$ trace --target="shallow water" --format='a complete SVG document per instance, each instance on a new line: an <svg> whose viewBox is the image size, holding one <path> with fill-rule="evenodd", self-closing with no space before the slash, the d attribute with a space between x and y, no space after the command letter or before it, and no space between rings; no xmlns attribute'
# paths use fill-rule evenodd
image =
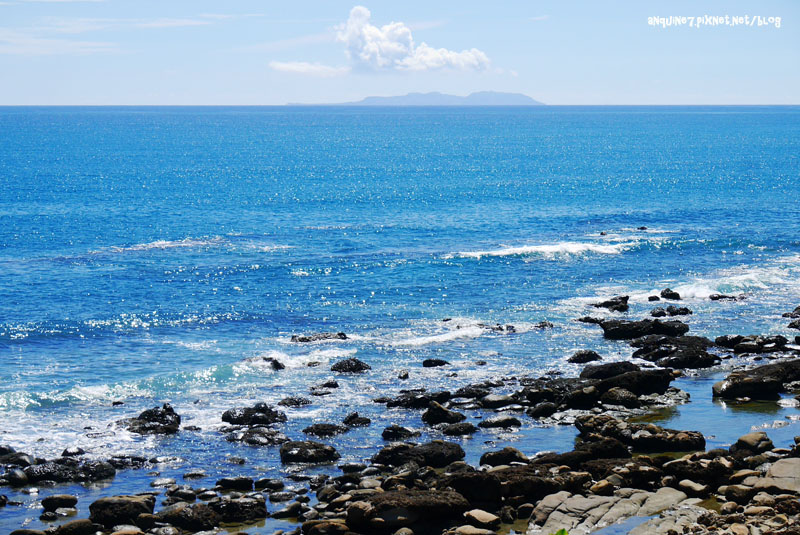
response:
<svg viewBox="0 0 800 535"><path fill-rule="evenodd" d="M257 449L228 444L217 431L223 410L261 400L273 403L332 377L329 365L352 355L374 366L364 377L336 377L342 387L305 408L289 410L285 433L296 439L311 421L339 421L353 409L373 419L373 425L330 440L347 460L363 460L379 449L381 429L392 423L423 427L416 411L386 410L370 400L406 387L452 388L487 378L580 371L565 359L577 349L595 349L607 359L628 359L632 350L624 343L603 340L599 327L573 322L578 316L605 314L587 305L619 292L631 295L630 317L644 317L653 306L646 297L669 285L695 313L687 319L693 334L768 333L791 335L781 314L800 304L800 160L800 107L559 107L536 109L159 108L0 108L0 363L0 441L40 456L57 456L66 446L79 445L98 458L120 453L182 457L186 462L157 468L165 476L207 466L210 486L221 474L280 474L276 448ZM712 402L709 390L718 373L678 380L694 401L662 416L669 427L703 430L711 447L728 444L750 429L765 428L777 445L787 445L800 430L796 424L781 427L798 409L774 404L742 406ZM481 432L463 442L471 463L488 450L508 443L526 452L571 449L576 434L572 427L543 428L526 418L518 433ZM168 400L199 431L162 439L134 437L112 423ZM111 489L58 489L81 493L82 513L95 495L142 491L152 479L145 470L119 473ZM0 511L0 529L38 523L38 508L25 506ZM292 344L292 333L346 331L347 341ZM493 334L478 323L517 325L517 334ZM421 360L434 357L450 361L448 369L422 369ZM266 355L288 366L278 373L253 360ZM709 301L714 292L747 295L742 301ZM231 454L249 459L244 467L224 463ZM411 371L408 382L395 379L402 368ZM551 330L535 328L544 319L555 324Z"/></svg>

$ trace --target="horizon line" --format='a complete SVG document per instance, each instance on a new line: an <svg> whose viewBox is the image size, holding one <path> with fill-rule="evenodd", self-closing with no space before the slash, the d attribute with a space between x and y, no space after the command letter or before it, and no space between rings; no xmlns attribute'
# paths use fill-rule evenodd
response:
<svg viewBox="0 0 800 535"><path fill-rule="evenodd" d="M296 103L274 104L0 104L0 108L47 107L182 107L190 108L213 107L260 107L283 108L317 108L322 107L374 109L379 108L531 108L535 109L559 107L701 107L717 106L722 107L781 107L800 106L800 102L792 103L767 104L763 103L744 103L728 104L724 103L658 104L533 104L480 104L476 105L468 104L439 104L433 105L423 104L419 105L393 104L378 105L351 103Z"/></svg>

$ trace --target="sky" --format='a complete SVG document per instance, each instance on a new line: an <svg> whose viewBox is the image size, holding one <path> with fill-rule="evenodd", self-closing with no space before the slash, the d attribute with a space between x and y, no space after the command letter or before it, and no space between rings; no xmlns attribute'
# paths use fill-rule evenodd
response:
<svg viewBox="0 0 800 535"><path fill-rule="evenodd" d="M295 0L291 2L241 0L0 0L0 105L280 105L288 103L332 103L354 101L368 96L437 91L459 95L488 90L521 93L551 105L700 104L800 104L800 2L795 0L737 1L627 1L531 0L459 1Z"/></svg>

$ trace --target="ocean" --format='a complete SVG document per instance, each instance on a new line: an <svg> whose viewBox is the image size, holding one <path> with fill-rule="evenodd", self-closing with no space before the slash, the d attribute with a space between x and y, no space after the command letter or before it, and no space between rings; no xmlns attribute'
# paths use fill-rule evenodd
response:
<svg viewBox="0 0 800 535"><path fill-rule="evenodd" d="M800 107L661 107L405 108L292 107L1 107L0 122L0 443L49 459L73 445L100 459L121 453L157 458L161 476L176 477L192 468L206 468L208 487L221 475L248 474L264 477L285 474L275 447L255 448L227 442L219 430L224 409L296 395L311 397L312 405L291 409L282 430L293 439L311 422L339 422L351 411L372 418L373 425L322 441L336 446L345 461L363 461L381 448L380 430L393 423L422 429L422 439L442 438L423 426L418 412L375 405L371 399L407 388L452 388L492 378L580 372L567 358L579 349L594 349L607 360L628 360L632 350L626 343L604 340L600 328L574 321L584 315L615 315L589 305L617 294L631 295L629 318L646 317L653 306L646 298L667 286L679 292L692 310L690 335L779 334L794 338L781 315L800 303ZM775 405L743 411L711 400L710 385L724 374L725 366L676 381L694 400L663 415L662 424L705 432L710 447L726 445L752 429L766 429L777 446L787 446L800 431L796 408ZM526 453L571 450L576 433L572 426L546 427L526 417L519 432L484 430L461 442L471 463L488 450L512 444ZM186 425L200 427L171 437L135 436L113 423L164 402L171 403ZM58 487L78 495L81 513L96 496L142 491L153 478L143 470L119 472L111 487ZM0 488L23 505L0 509L0 530L41 526L37 496ZM330 364L354 356L373 367L356 377L334 376ZM292 334L344 331L348 339L294 344ZM327 396L309 396L309 388L335 377L340 386ZM248 533L268 533L288 523L270 519ZM745 294L743 301L710 301L712 293ZM449 361L445 368L422 368L427 357ZM495 332L485 325L514 324L515 333ZM273 357L287 367L276 372L262 357ZM243 466L226 462L231 456L247 459Z"/></svg>

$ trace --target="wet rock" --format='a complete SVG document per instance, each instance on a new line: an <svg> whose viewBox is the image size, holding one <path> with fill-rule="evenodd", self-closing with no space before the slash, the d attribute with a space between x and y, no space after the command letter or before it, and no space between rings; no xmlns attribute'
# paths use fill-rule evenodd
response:
<svg viewBox="0 0 800 535"><path fill-rule="evenodd" d="M628 302L630 296L618 296L602 302L593 304L594 307L599 308L605 308L617 312L624 312L628 311L629 307Z"/></svg>
<svg viewBox="0 0 800 535"><path fill-rule="evenodd" d="M169 404L165 404L161 407L157 407L150 409L144 411L135 418L121 420L118 422L132 432L139 434L173 434L178 432L180 426L181 418Z"/></svg>
<svg viewBox="0 0 800 535"><path fill-rule="evenodd" d="M438 490L397 490L366 496L363 501L351 503L347 510L346 524L352 529L369 532L377 527L381 531L388 531L403 527L421 527L420 533L434 533L433 526L439 527L455 519L460 519L469 508L469 504L463 496L454 491Z"/></svg>
<svg viewBox="0 0 800 535"><path fill-rule="evenodd" d="M346 427L334 424L326 423L315 423L303 429L303 433L321 437L330 437L347 432L349 429Z"/></svg>
<svg viewBox="0 0 800 535"><path fill-rule="evenodd" d="M780 393L785 392L785 385L791 382L800 380L800 359L795 359L764 365L748 370L737 371L730 374L725 380L715 383L712 388L714 397L719 397L730 399L745 397L761 400L777 399Z"/></svg>
<svg viewBox="0 0 800 535"><path fill-rule="evenodd" d="M788 328L799 329L800 329L800 319L798 319L791 321L787 326Z"/></svg>
<svg viewBox="0 0 800 535"><path fill-rule="evenodd" d="M663 317L667 316L667 311L662 307L655 307L657 308L653 308L650 312L651 317Z"/></svg>
<svg viewBox="0 0 800 535"><path fill-rule="evenodd" d="M613 387L601 395L600 400L603 404L622 406L628 408L637 408L641 407L641 403L636 395L629 391L623 388Z"/></svg>
<svg viewBox="0 0 800 535"><path fill-rule="evenodd" d="M246 425L250 426L263 425L272 425L276 423L282 423L287 421L287 417L284 413L273 408L267 404L262 402L250 407L238 407L225 411L222 416L222 421L235 425Z"/></svg>
<svg viewBox="0 0 800 535"><path fill-rule="evenodd" d="M473 509L463 514L468 523L473 526L486 529L495 529L499 527L501 523L500 517L489 512L478 509ZM494 533L492 530L490 533Z"/></svg>
<svg viewBox="0 0 800 535"><path fill-rule="evenodd" d="M20 452L10 451L0 456L0 465L6 465L22 467L23 468L36 463L36 460L30 455Z"/></svg>
<svg viewBox="0 0 800 535"><path fill-rule="evenodd" d="M669 305L666 309L667 314L672 317L673 316L688 315L692 315L693 313L689 308L685 307L677 307L673 305Z"/></svg>
<svg viewBox="0 0 800 535"><path fill-rule="evenodd" d="M417 445L406 443L394 443L381 449L372 459L375 463L393 466L399 466L411 462L415 462L421 466L430 466L434 468L444 467L465 457L465 451L457 444L437 440L421 445Z"/></svg>
<svg viewBox="0 0 800 535"><path fill-rule="evenodd" d="M429 425L433 425L443 423L457 423L466 419L465 415L461 413L447 409L440 404L432 400L428 409L422 414L422 421Z"/></svg>
<svg viewBox="0 0 800 535"><path fill-rule="evenodd" d="M445 425L442 429L443 434L450 436L464 436L474 434L478 430L476 426L471 423L465 422L457 423Z"/></svg>
<svg viewBox="0 0 800 535"><path fill-rule="evenodd" d="M229 477L220 479L215 484L223 490L252 491L254 483L252 478L243 476L236 477Z"/></svg>
<svg viewBox="0 0 800 535"><path fill-rule="evenodd" d="M345 333L341 332L334 333L332 332L322 332L308 335L294 335L291 337L291 341L297 343L305 343L329 340L347 340L348 338Z"/></svg>
<svg viewBox="0 0 800 535"><path fill-rule="evenodd" d="M737 296L723 294L715 293L709 296L709 299L713 301L728 300L733 300L733 301L737 300Z"/></svg>
<svg viewBox="0 0 800 535"><path fill-rule="evenodd" d="M221 517L218 513L207 504L203 503L191 504L184 502L180 502L164 508L155 515L157 520L190 532L197 532L212 529L220 523Z"/></svg>
<svg viewBox="0 0 800 535"><path fill-rule="evenodd" d="M500 415L491 417L479 422L478 427L485 428L502 428L521 427L521 423L520 420L512 416L506 415Z"/></svg>
<svg viewBox="0 0 800 535"><path fill-rule="evenodd" d="M602 360L602 358L599 354L594 351L590 350L579 350L569 358L568 357L568 362L573 363L582 364L595 361Z"/></svg>
<svg viewBox="0 0 800 535"><path fill-rule="evenodd" d="M503 395L491 394L480 399L480 403L482 407L487 408L501 408L510 405L515 404L516 400L512 396L508 395Z"/></svg>
<svg viewBox="0 0 800 535"><path fill-rule="evenodd" d="M316 463L333 462L341 457L333 447L313 441L290 441L282 445L280 449L280 456L282 463Z"/></svg>
<svg viewBox="0 0 800 535"><path fill-rule="evenodd" d="M781 494L785 493L800 494L800 458L789 458L785 459L781 459L773 463L767 471L765 477L756 481L754 486L757 491L764 491L774 494Z"/></svg>
<svg viewBox="0 0 800 535"><path fill-rule="evenodd" d="M625 389L639 396L650 394L664 394L667 390L674 377L671 370L661 369L659 370L646 370L629 372L614 376L597 382L594 386L602 393L616 387Z"/></svg>
<svg viewBox="0 0 800 535"><path fill-rule="evenodd" d="M782 314L782 317L791 318L800 318L800 306L797 306L793 311Z"/></svg>
<svg viewBox="0 0 800 535"><path fill-rule="evenodd" d="M42 501L42 506L44 510L54 512L60 508L74 508L78 501L76 496L65 494L57 494L45 497Z"/></svg>
<svg viewBox="0 0 800 535"><path fill-rule="evenodd" d="M498 451L487 452L482 455L479 461L481 465L499 466L500 465L508 465L512 463L523 463L527 464L529 460L522 452L515 448L511 447L506 447Z"/></svg>
<svg viewBox="0 0 800 535"><path fill-rule="evenodd" d="M597 435L614 438L632 447L637 451L648 452L694 451L705 449L705 440L702 433L694 431L679 431L660 427L654 424L636 424L622 421L607 415L585 415L577 417L575 424L583 437Z"/></svg>
<svg viewBox="0 0 800 535"><path fill-rule="evenodd" d="M278 402L278 406L284 406L293 408L297 408L308 405L312 404L312 401L306 398L298 396L292 396L285 398Z"/></svg>
<svg viewBox="0 0 800 535"><path fill-rule="evenodd" d="M343 423L350 427L365 427L370 425L371 421L369 418L360 416L358 412L354 412L349 414L344 418Z"/></svg>
<svg viewBox="0 0 800 535"><path fill-rule="evenodd" d="M12 468L6 472L6 474L2 477L8 482L10 486L15 487L19 487L27 485L29 481L27 476L25 472L18 468Z"/></svg>
<svg viewBox="0 0 800 535"><path fill-rule="evenodd" d="M530 408L526 412L527 415L533 418L544 418L548 417L558 411L558 407L555 403L551 402L541 402Z"/></svg>
<svg viewBox="0 0 800 535"><path fill-rule="evenodd" d="M256 494L256 497L243 497L239 498L223 497L210 501L208 505L219 517L221 522L234 523L251 523L267 517L267 510L265 500L262 496Z"/></svg>
<svg viewBox="0 0 800 535"><path fill-rule="evenodd" d="M446 403L451 397L450 392L446 391L429 392L414 391L410 392L404 392L399 396L386 401L386 407L391 408L398 407L410 409L423 409L429 407L431 402Z"/></svg>
<svg viewBox="0 0 800 535"><path fill-rule="evenodd" d="M262 478L254 482L254 488L257 490L262 490L279 491L283 489L286 485L280 479L270 478Z"/></svg>
<svg viewBox="0 0 800 535"><path fill-rule="evenodd" d="M428 368L446 366L450 364L449 362L442 359L434 358L431 358L423 360L422 365L423 367Z"/></svg>
<svg viewBox="0 0 800 535"><path fill-rule="evenodd" d="M335 363L331 366L331 371L339 373L361 373L371 369L371 366L356 358L352 357Z"/></svg>
<svg viewBox="0 0 800 535"><path fill-rule="evenodd" d="M651 295L647 297L649 302L653 302L660 301L661 299L659 296L655 295Z"/></svg>
<svg viewBox="0 0 800 535"><path fill-rule="evenodd" d="M484 397L490 394L490 390L484 386L478 385L467 385L458 389L453 393L453 397L460 398L469 398L471 399Z"/></svg>
<svg viewBox="0 0 800 535"><path fill-rule="evenodd" d="M613 362L603 364L586 366L581 372L580 377L584 379L605 379L629 372L640 371L640 367L631 362L625 361Z"/></svg>
<svg viewBox="0 0 800 535"><path fill-rule="evenodd" d="M61 457L78 457L83 455L87 452L81 448L76 446L72 446L67 448L62 452Z"/></svg>
<svg viewBox="0 0 800 535"><path fill-rule="evenodd" d="M674 300L680 300L681 298L680 294L678 292L674 291L669 288L666 288L660 292L660 297L665 299Z"/></svg>
<svg viewBox="0 0 800 535"><path fill-rule="evenodd" d="M564 397L563 402L569 409L586 410L593 408L598 404L601 393L595 386L586 386L588 387L579 388L570 392Z"/></svg>
<svg viewBox="0 0 800 535"><path fill-rule="evenodd" d="M65 523L58 527L56 531L56 535L94 535L101 526L99 526L88 519L77 519Z"/></svg>
<svg viewBox="0 0 800 535"><path fill-rule="evenodd" d="M233 442L241 442L251 446L269 446L278 445L286 442L290 439L286 435L279 431L265 426L254 426L236 430L227 435L227 440Z"/></svg>
<svg viewBox="0 0 800 535"><path fill-rule="evenodd" d="M680 336L689 331L689 326L682 322L677 320L670 320L666 321L645 319L637 321L617 320L601 320L599 324L603 330L605 338L616 340L632 339L650 335L657 335Z"/></svg>
<svg viewBox="0 0 800 535"><path fill-rule="evenodd" d="M137 519L140 514L152 514L155 506L155 497L151 495L140 495L136 496L117 496L101 498L90 504L89 508L91 521L102 525L108 528L122 524L135 524Z"/></svg>
<svg viewBox="0 0 800 535"><path fill-rule="evenodd" d="M385 428L382 433L382 439L389 441L396 441L405 440L420 435L420 433L404 427L394 424Z"/></svg>
<svg viewBox="0 0 800 535"><path fill-rule="evenodd" d="M587 462L599 459L622 459L629 458L631 455L627 447L620 441L614 438L607 437L596 440L580 442L573 451L558 454L556 453L549 453L538 456L532 460L532 464L549 464L564 465L573 468L577 468L582 466Z"/></svg>

